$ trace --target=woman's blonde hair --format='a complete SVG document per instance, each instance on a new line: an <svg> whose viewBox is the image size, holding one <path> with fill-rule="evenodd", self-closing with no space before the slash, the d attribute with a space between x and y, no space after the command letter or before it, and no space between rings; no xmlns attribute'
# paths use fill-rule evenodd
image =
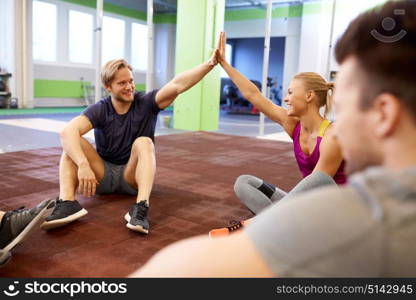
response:
<svg viewBox="0 0 416 300"><path fill-rule="evenodd" d="M332 105L332 97L334 89L334 83L328 82L320 75L316 73L312 72L303 72L296 75L294 79L302 80L306 90L312 91L316 94L317 98L317 103L319 107L325 106L324 117L331 111Z"/></svg>
<svg viewBox="0 0 416 300"><path fill-rule="evenodd" d="M104 66L101 73L101 80L103 85L106 86L112 85L111 84L114 79L116 72L122 68L128 68L132 72L132 68L125 59L115 59L107 62Z"/></svg>

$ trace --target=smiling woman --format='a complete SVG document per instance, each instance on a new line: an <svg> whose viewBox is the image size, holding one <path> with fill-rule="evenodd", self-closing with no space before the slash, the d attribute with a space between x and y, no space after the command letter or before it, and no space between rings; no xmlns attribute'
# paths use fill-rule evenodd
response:
<svg viewBox="0 0 416 300"><path fill-rule="evenodd" d="M329 83L319 74L312 72L305 72L297 74L290 83L287 96L283 99L289 109L284 109L263 96L259 89L249 80L229 64L225 58L225 33L221 35L220 49L217 55L221 65L240 90L245 98L272 120L281 125L294 142L294 154L300 171L304 178L292 191L288 193L261 179L250 175L241 175L236 181L234 187L235 193L240 199L253 213L257 214L273 203L279 201L288 196L328 184L343 184L347 181L344 171L344 164L339 145L332 135L332 124L325 118L330 109L333 84ZM210 232L210 236L222 236L241 228L250 223L246 221L240 221L225 228L215 229ZM319 113L322 106L326 108L323 116Z"/></svg>

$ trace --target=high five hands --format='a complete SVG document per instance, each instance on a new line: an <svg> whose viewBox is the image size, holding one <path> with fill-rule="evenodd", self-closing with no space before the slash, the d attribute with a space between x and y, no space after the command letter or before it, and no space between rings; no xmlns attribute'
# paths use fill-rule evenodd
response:
<svg viewBox="0 0 416 300"><path fill-rule="evenodd" d="M225 53L226 37L225 32L221 32L217 43L217 46L212 55L209 61L210 65L214 66L218 64L219 63L220 64L225 61Z"/></svg>

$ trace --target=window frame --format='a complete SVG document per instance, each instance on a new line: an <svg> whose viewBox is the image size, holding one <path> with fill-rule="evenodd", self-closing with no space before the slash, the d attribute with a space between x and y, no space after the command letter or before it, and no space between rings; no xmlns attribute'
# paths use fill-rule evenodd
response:
<svg viewBox="0 0 416 300"><path fill-rule="evenodd" d="M93 17L93 28L95 28L96 18L96 9L68 2L53 0L36 0L39 1L57 5L57 19L56 56L56 61L53 62L37 60L33 59L33 63L37 65L58 66L94 69L96 68L95 63L96 39L94 34L93 36L93 61L91 64L85 63L74 63L69 60L69 11L74 10L79 12L91 14ZM125 23L125 42L124 57L128 62L132 62L132 47L131 43L132 31L132 23L137 23L147 25L146 20L137 19L109 12L104 11L103 15L123 20ZM139 74L146 74L146 70L133 69L133 72ZM32 59L33 57L33 50L32 52Z"/></svg>

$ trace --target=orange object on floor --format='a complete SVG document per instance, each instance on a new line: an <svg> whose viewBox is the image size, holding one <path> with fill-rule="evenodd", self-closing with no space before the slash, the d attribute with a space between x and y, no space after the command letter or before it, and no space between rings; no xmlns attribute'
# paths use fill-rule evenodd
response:
<svg viewBox="0 0 416 300"><path fill-rule="evenodd" d="M216 237L220 237L227 236L231 233L237 231L241 229L246 225L244 220L242 221L238 221L234 220L230 222L230 226L222 228L210 230L209 235L211 238Z"/></svg>

